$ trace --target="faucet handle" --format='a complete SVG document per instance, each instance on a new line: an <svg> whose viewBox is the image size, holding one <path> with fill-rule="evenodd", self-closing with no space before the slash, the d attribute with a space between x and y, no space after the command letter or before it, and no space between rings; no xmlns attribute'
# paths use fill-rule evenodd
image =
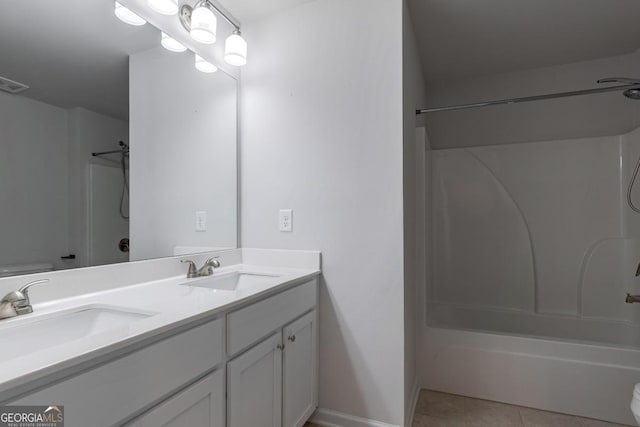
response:
<svg viewBox="0 0 640 427"><path fill-rule="evenodd" d="M50 282L50 280L48 279L43 279L31 282L30 282L22 286L19 290L19 292L24 294L27 298L28 300L28 292L29 288L33 286Z"/></svg>
<svg viewBox="0 0 640 427"><path fill-rule="evenodd" d="M33 312L28 292L29 288L35 285L41 284L49 282L49 279L43 279L24 284L19 290L11 292L4 296L0 302L0 306L3 313L0 318L13 317L17 315L26 314ZM15 313L15 314L11 317L11 307Z"/></svg>
<svg viewBox="0 0 640 427"><path fill-rule="evenodd" d="M197 270L196 266L194 262L190 260L181 260L181 263L189 263L189 267L187 275L187 278L193 278L197 277Z"/></svg>
<svg viewBox="0 0 640 427"><path fill-rule="evenodd" d="M1 299L3 303L7 302L11 303L15 305L29 305L30 303L29 296L28 292L29 288L35 285L46 283L50 281L49 279L44 279L31 282L24 285L16 291L11 292L6 295Z"/></svg>
<svg viewBox="0 0 640 427"><path fill-rule="evenodd" d="M208 265L209 265L215 268L219 268L221 265L217 258L220 258L217 256L215 257L210 258L205 262L205 266Z"/></svg>

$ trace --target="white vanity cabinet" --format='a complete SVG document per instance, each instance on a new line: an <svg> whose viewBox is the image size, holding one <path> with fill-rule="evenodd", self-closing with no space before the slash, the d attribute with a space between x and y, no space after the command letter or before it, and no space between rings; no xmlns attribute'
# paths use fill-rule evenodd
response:
<svg viewBox="0 0 640 427"><path fill-rule="evenodd" d="M217 369L223 374L225 365L224 350L224 319L220 318L194 327L120 357L66 378L8 403L14 405L47 405L56 404L65 406L65 427L103 427L121 425L136 415L160 402L167 403L174 397L180 396L181 390ZM220 391L218 396L223 396L225 382L218 380L217 384Z"/></svg>
<svg viewBox="0 0 640 427"><path fill-rule="evenodd" d="M317 297L317 287L314 280L256 304L229 314L227 318L227 333L228 349L244 348L248 342L254 345L227 363L227 403L228 427L244 427L258 425L266 427L301 427L317 407L317 312L315 308ZM245 328L251 324L271 334L255 345L249 337L255 339L254 328L250 335Z"/></svg>
<svg viewBox="0 0 640 427"><path fill-rule="evenodd" d="M76 371L18 398L0 403L16 405L65 405L65 426L70 427L109 427L113 426L146 427L301 427L317 406L317 278L309 281L237 306L231 312L217 312L211 320L203 320L191 327L183 326L181 331L146 345L138 343L138 348L100 362L93 360L90 368L78 367Z"/></svg>
<svg viewBox="0 0 640 427"><path fill-rule="evenodd" d="M283 427L301 427L315 410L317 405L317 313L313 311L285 327L283 336L284 340L283 359Z"/></svg>
<svg viewBox="0 0 640 427"><path fill-rule="evenodd" d="M224 402L224 390L225 386L223 370L218 370L166 400L150 411L126 426L129 427L225 427Z"/></svg>
<svg viewBox="0 0 640 427"><path fill-rule="evenodd" d="M263 427L281 427L282 423L282 353L280 349L282 342L281 333L276 333L270 337L227 364L228 383L227 387L228 427L258 426Z"/></svg>

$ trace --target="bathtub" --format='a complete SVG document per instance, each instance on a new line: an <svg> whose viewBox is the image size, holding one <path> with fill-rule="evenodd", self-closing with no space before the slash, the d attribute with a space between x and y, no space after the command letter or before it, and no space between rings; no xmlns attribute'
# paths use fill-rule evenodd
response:
<svg viewBox="0 0 640 427"><path fill-rule="evenodd" d="M429 325L422 328L419 349L421 386L424 388L551 411L565 413L629 425L636 425L629 407L634 385L640 382L640 348L640 329L630 323L552 316L530 315L467 307L446 307L431 306Z"/></svg>

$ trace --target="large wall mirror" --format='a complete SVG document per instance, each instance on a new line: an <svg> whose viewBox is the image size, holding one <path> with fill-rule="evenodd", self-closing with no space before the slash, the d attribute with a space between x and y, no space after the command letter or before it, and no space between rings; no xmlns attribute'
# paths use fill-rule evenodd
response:
<svg viewBox="0 0 640 427"><path fill-rule="evenodd" d="M115 17L113 0L68 0L63 8L59 2L39 2L37 7L25 1L9 0L0 22L0 277L53 269L65 269L138 260L237 246L237 80L221 71L208 74L195 69L193 52L173 53L160 46L161 32L149 24L138 27L126 25Z"/></svg>

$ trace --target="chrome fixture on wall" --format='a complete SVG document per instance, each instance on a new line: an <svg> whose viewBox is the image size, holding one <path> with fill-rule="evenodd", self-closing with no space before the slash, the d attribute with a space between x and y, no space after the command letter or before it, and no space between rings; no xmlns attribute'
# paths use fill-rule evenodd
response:
<svg viewBox="0 0 640 427"><path fill-rule="evenodd" d="M48 283L50 279L43 279L28 283L20 288L19 290L11 292L4 296L0 302L0 319L15 317L21 315L28 314L33 312L33 308L31 304L28 291L32 286L41 284Z"/></svg>
<svg viewBox="0 0 640 427"><path fill-rule="evenodd" d="M612 77L597 80L597 84L610 83L623 83L622 85L606 87L601 87L589 89L540 95L516 98L487 101L472 103L439 107L420 109L416 110L416 114L422 114L451 111L499 105L504 105L561 98L586 95L619 91L623 91L624 96L633 100L640 100L640 79L621 77Z"/></svg>
<svg viewBox="0 0 640 427"><path fill-rule="evenodd" d="M126 159L129 157L130 149L128 144L123 141L119 141L120 150L115 150L103 152L96 152L92 153L92 157L99 157L105 155L114 154L118 153L121 155L120 164L123 177L123 186L120 199L119 212L121 217L125 220L129 220L129 215L125 211L124 207L125 195L129 195L129 181L127 173L127 163Z"/></svg>
<svg viewBox="0 0 640 427"><path fill-rule="evenodd" d="M626 303L630 304L635 303L639 303L640 301L640 295L632 295L628 293L627 294L625 300Z"/></svg>
<svg viewBox="0 0 640 427"><path fill-rule="evenodd" d="M187 278L191 278L202 277L210 276L214 274L214 269L220 267L221 265L217 258L219 257L214 257L208 259L200 269L198 269L193 261L189 260L181 260L180 263L187 263L189 266L187 274Z"/></svg>
<svg viewBox="0 0 640 427"><path fill-rule="evenodd" d="M217 6L210 0L198 0L193 7L189 5L178 6L178 0L147 0L147 4L152 11L164 15L178 15L179 20L192 39L200 43L210 45L217 41L217 15L221 17L234 28L232 34L225 39L224 61L233 66L244 66L247 62L247 43L241 35L240 26L238 22L221 8ZM115 15L122 21L128 24L136 26L144 25L147 21L117 1L115 1ZM162 31L161 38L161 45L172 52L183 52L187 50L184 45ZM216 72L218 68L197 54L195 65L198 70L208 73Z"/></svg>

